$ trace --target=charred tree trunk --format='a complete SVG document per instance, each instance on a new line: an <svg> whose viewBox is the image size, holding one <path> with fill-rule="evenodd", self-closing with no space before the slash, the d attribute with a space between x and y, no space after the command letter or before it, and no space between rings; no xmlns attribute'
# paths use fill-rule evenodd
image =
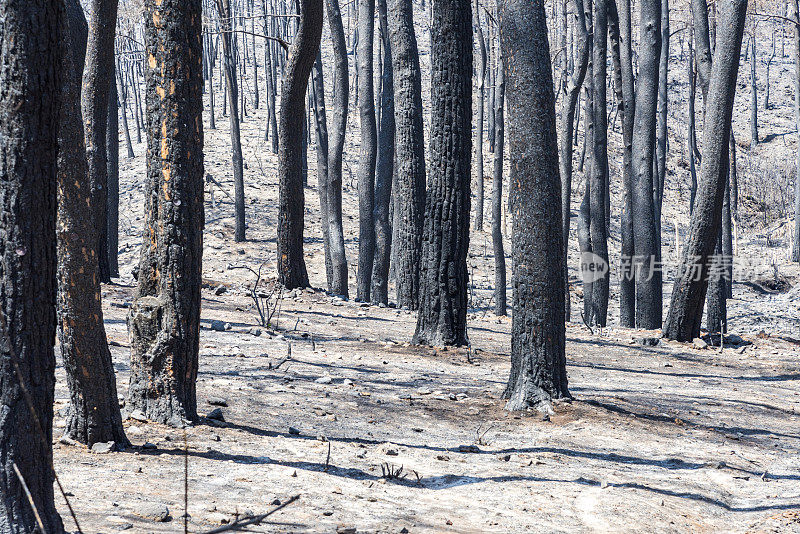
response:
<svg viewBox="0 0 800 534"><path fill-rule="evenodd" d="M751 43L750 72L750 84L751 88L750 103L750 119L751 141L751 148L755 148L759 144L758 121L758 93L756 77L756 66L757 56L756 49L757 25L754 25Z"/></svg>
<svg viewBox="0 0 800 534"><path fill-rule="evenodd" d="M500 9L500 34L506 71L508 76L509 145L511 152L510 201L513 220L512 240L514 301L513 306L511 372L504 396L508 401L506 407L509 411L533 408L546 413L552 412L552 400L569 396L565 359L564 284L563 264L561 260L562 234L552 230L561 224L560 188L553 88L544 4L544 0L505 0Z"/></svg>
<svg viewBox="0 0 800 534"><path fill-rule="evenodd" d="M328 204L327 221L331 252L332 276L329 282L329 292L348 298L348 273L342 221L342 161L348 110L349 88L348 64L345 37L338 0L326 0L326 8L331 36L334 61L333 86L334 101L333 106L333 117L331 123L328 162Z"/></svg>
<svg viewBox="0 0 800 534"><path fill-rule="evenodd" d="M800 262L800 3L796 0L791 0L790 5L792 9L795 22L792 49L795 65L795 71L793 80L795 97L794 102L794 108L795 120L799 138L797 142L796 167L794 209L794 216L795 220L793 238L792 257L792 261L796 262Z"/></svg>
<svg viewBox="0 0 800 534"><path fill-rule="evenodd" d="M398 307L414 310L418 309L420 298L420 269L422 250L423 220L426 201L426 177L420 65L413 20L412 0L389 0L389 33L394 81L396 174L397 178L395 223L397 239L392 243L395 249L397 301Z"/></svg>
<svg viewBox="0 0 800 534"><path fill-rule="evenodd" d="M375 252L374 195L376 158L377 154L377 138L373 78L373 52L375 0L358 0L358 24L359 30L358 53L359 70L358 77L359 93L358 100L361 128L358 174L359 218L359 251L357 277L357 300L364 302L370 301L370 285Z"/></svg>
<svg viewBox="0 0 800 534"><path fill-rule="evenodd" d="M503 68L499 68L497 72L495 91L495 123L496 127L493 177L492 188L492 239L495 268L494 296L495 304L495 314L499 316L507 316L506 273L506 265L502 231L503 198L504 125L505 80ZM502 52L498 56L502 62Z"/></svg>
<svg viewBox="0 0 800 534"><path fill-rule="evenodd" d="M728 0L719 6L720 23L717 36L716 51L709 87L703 135L703 160L701 168L700 185L691 219L689 238L684 249L682 265L674 286L670 308L663 334L670 339L688 342L699 335L704 301L708 285L709 257L714 251L721 223L726 178L728 174L729 157L728 146L731 127L732 110L735 93L747 0Z"/></svg>
<svg viewBox="0 0 800 534"><path fill-rule="evenodd" d="M309 76L320 45L323 17L322 0L300 0L299 5L300 16L299 25L290 50L283 82L280 109L279 138L279 210L277 252L279 281L288 289L308 287L309 283L303 254L304 196L302 171L303 163L302 143L304 134L306 92Z"/></svg>
<svg viewBox="0 0 800 534"><path fill-rule="evenodd" d="M565 320L570 321L570 296L568 280L568 249L571 215L571 201L573 162L573 140L576 109L578 108L580 94L586 74L590 49L582 0L574 0L576 41L576 48L578 52L577 62L566 88L566 100L561 110L560 149L560 173L562 181L561 197L563 220L562 228L563 256L563 266L565 278Z"/></svg>
<svg viewBox="0 0 800 534"><path fill-rule="evenodd" d="M204 185L202 106L202 4L200 0L145 0L145 42L149 63L146 73L147 135L147 186L145 198L145 230L142 245L137 288L128 320L131 343L131 374L128 403L132 410L139 410L150 420L175 426L197 420L196 401L196 382L198 367L204 213L203 197Z"/></svg>
<svg viewBox="0 0 800 534"><path fill-rule="evenodd" d="M232 159L232 166L234 179L235 219L235 242L245 241L246 237L245 201L243 175L243 160L241 144L238 97L239 89L237 79L234 47L233 24L230 0L217 0L217 8L222 27L223 69L229 112Z"/></svg>
<svg viewBox="0 0 800 534"><path fill-rule="evenodd" d="M324 81L322 64L321 49L318 49L312 73L312 85L311 94L315 124L318 194L320 206L321 231L323 238L324 259L326 272L326 277L329 287L333 276L332 267L328 221L328 157L329 145L326 113Z"/></svg>
<svg viewBox="0 0 800 534"><path fill-rule="evenodd" d="M657 261L661 262L661 237L662 229L661 216L666 175L666 163L668 136L667 130L668 108L668 79L669 57L670 28L669 21L669 0L661 0L661 50L659 62L659 71L657 124L656 129L654 191L654 212L657 243L656 251L657 255Z"/></svg>
<svg viewBox="0 0 800 534"><path fill-rule="evenodd" d="M469 241L471 140L472 88L472 13L470 0L434 0L431 5L433 15L431 29L432 94L430 156L431 174L426 195L422 258L420 268L420 307L414 343L434 346L467 344L466 322L468 277L466 260Z"/></svg>
<svg viewBox="0 0 800 534"><path fill-rule="evenodd" d="M60 534L65 531L54 503L52 449L52 430L55 371L54 343L56 328L55 304L56 294L56 194L59 114L61 95L63 2L51 0L0 3L0 34L4 43L0 50L0 207L0 281L3 287L0 318L0 450L0 531L11 533L41 532L36 515L26 495L28 490L46 532Z"/></svg>
<svg viewBox="0 0 800 534"><path fill-rule="evenodd" d="M108 162L107 140L110 92L114 78L114 50L118 0L91 0L89 28L85 69L83 75L82 110L84 119L86 147L89 174L92 192L93 219L98 230L96 234L100 282L110 282L110 270L108 260L107 233Z"/></svg>
<svg viewBox="0 0 800 534"><path fill-rule="evenodd" d="M119 114L119 104L116 80L116 76L112 76L109 96L106 143L107 163L107 204L106 247L109 277L119 278L119 271L118 253L119 247Z"/></svg>
<svg viewBox="0 0 800 534"><path fill-rule="evenodd" d="M395 140L394 96L391 45L389 41L387 17L387 0L377 0L380 39L383 50L383 57L381 78L380 103L381 117L378 135L378 149L376 169L375 203L374 210L376 245L371 294L373 303L388 305L388 283L391 254L392 232L390 217L390 205L394 172Z"/></svg>
<svg viewBox="0 0 800 534"><path fill-rule="evenodd" d="M655 217L653 163L659 79L659 64L661 45L661 0L641 0L640 28L639 75L637 80L632 152L633 185L632 190L632 207L634 242L634 253L633 264L636 280L636 326L645 329L659 329L662 323L662 276L657 264L658 256L658 239Z"/></svg>
<svg viewBox="0 0 800 534"><path fill-rule="evenodd" d="M63 34L62 101L59 122L57 247L58 267L58 332L70 394L71 405L65 435L90 447L95 443L113 441L119 449L129 445L123 429L112 360L106 339L98 274L96 227L92 218L86 216L87 206L91 206L91 200L80 99L81 81L87 41L87 26L83 11L77 0L69 0L66 4L66 15Z"/></svg>

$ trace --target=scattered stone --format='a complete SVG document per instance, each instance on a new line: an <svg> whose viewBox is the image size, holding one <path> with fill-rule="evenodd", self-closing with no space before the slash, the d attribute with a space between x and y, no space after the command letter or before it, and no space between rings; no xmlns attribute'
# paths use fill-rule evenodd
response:
<svg viewBox="0 0 800 534"><path fill-rule="evenodd" d="M635 338L635 342L640 345L645 346L656 346L660 344L660 339L655 337L638 337L640 338Z"/></svg>
<svg viewBox="0 0 800 534"><path fill-rule="evenodd" d="M169 510L166 505L158 503L140 503L133 511L134 514L147 520L150 520L156 522L166 522L169 518Z"/></svg>
<svg viewBox="0 0 800 534"><path fill-rule="evenodd" d="M225 421L223 413L221 409L219 408L215 408L215 409L208 413L206 417L206 419L224 422Z"/></svg>
<svg viewBox="0 0 800 534"><path fill-rule="evenodd" d="M226 514L219 512L213 512L207 516L206 515L206 519L209 523L222 525L230 523L230 517Z"/></svg>
<svg viewBox="0 0 800 534"><path fill-rule="evenodd" d="M259 328L255 327L251 327L248 332L250 334L256 337L257 337L261 336L262 332L263 331Z"/></svg>
<svg viewBox="0 0 800 534"><path fill-rule="evenodd" d="M225 327L226 323L224 321L218 320L212 320L210 323L210 328L215 331L225 331Z"/></svg>
<svg viewBox="0 0 800 534"><path fill-rule="evenodd" d="M81 444L75 440L65 435L59 439L59 443L64 445L71 446L80 446Z"/></svg>
<svg viewBox="0 0 800 534"><path fill-rule="evenodd" d="M279 506L281 505L281 501L280 500L276 498L270 504L274 506Z"/></svg>
<svg viewBox="0 0 800 534"><path fill-rule="evenodd" d="M358 532L357 531L356 527L351 526L339 525L337 528L337 534L355 534Z"/></svg>
<svg viewBox="0 0 800 534"><path fill-rule="evenodd" d="M706 349L708 347L708 343L702 339L700 338L695 338L692 343L694 347L694 348L702 350L702 349Z"/></svg>
<svg viewBox="0 0 800 534"><path fill-rule="evenodd" d="M227 288L223 285L221 284L215 288L214 293L215 295L219 296L227 292Z"/></svg>
<svg viewBox="0 0 800 534"><path fill-rule="evenodd" d="M437 460L442 461L450 461L450 457L446 455L437 455L436 458Z"/></svg>
<svg viewBox="0 0 800 534"><path fill-rule="evenodd" d="M434 392L430 389L425 387L417 389L417 393L420 395L429 395L433 393Z"/></svg>
<svg viewBox="0 0 800 534"><path fill-rule="evenodd" d="M294 427L290 426L288 429L289 434L292 435L299 435L301 434L300 430Z"/></svg>
<svg viewBox="0 0 800 534"><path fill-rule="evenodd" d="M467 453L480 453L481 451L479 447L473 444L471 445L460 445L456 448L456 452Z"/></svg>
<svg viewBox="0 0 800 534"><path fill-rule="evenodd" d="M318 378L315 381L315 383L322 384L331 384L333 379L329 376L323 376Z"/></svg>
<svg viewBox="0 0 800 534"><path fill-rule="evenodd" d="M145 414L139 410L134 410L127 416L131 419L142 422L146 422L147 418Z"/></svg>
<svg viewBox="0 0 800 534"><path fill-rule="evenodd" d="M392 448L385 450L385 454L389 456L398 456L399 452L395 449L390 449Z"/></svg>
<svg viewBox="0 0 800 534"><path fill-rule="evenodd" d="M116 445L114 441L107 442L98 442L92 445L91 450L93 453L100 454L107 454L115 450Z"/></svg>
<svg viewBox="0 0 800 534"><path fill-rule="evenodd" d="M138 426L132 425L126 429L126 433L129 435L140 435L143 433L141 429Z"/></svg>
<svg viewBox="0 0 800 534"><path fill-rule="evenodd" d="M216 406L227 407L228 405L227 401L225 398L214 396L209 396L207 399L207 403L210 405Z"/></svg>
<svg viewBox="0 0 800 534"><path fill-rule="evenodd" d="M157 449L157 446L154 444L150 442L145 442L142 446L143 449L148 450L153 450Z"/></svg>
<svg viewBox="0 0 800 534"><path fill-rule="evenodd" d="M333 515L333 511L329 510L327 510L322 512L322 514L325 516L331 516Z"/></svg>

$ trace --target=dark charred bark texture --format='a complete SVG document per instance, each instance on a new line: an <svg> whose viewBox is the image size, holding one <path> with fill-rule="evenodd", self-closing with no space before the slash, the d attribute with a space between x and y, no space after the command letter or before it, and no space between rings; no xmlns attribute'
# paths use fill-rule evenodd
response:
<svg viewBox="0 0 800 534"><path fill-rule="evenodd" d="M469 241L472 90L472 11L470 0L434 0L431 5L433 15L431 29L431 102L430 177L426 198L420 277L420 306L414 342L434 346L467 344L466 322L468 283L466 259Z"/></svg>
<svg viewBox="0 0 800 534"><path fill-rule="evenodd" d="M719 5L718 15L720 22L717 35L715 56L710 80L703 133L703 159L700 175L700 182L694 210L692 214L688 239L683 254L681 268L673 289L670 307L663 334L670 339L688 342L699 335L704 302L708 285L709 257L714 251L721 224L726 179L728 175L729 155L728 147L731 128L731 119L737 79L747 0L730 0Z"/></svg>
<svg viewBox="0 0 800 534"><path fill-rule="evenodd" d="M645 329L659 329L662 323L662 276L657 264L658 256L658 239L655 218L653 165L659 78L659 64L661 44L661 7L660 0L642 0L640 17L639 72L636 87L636 97L632 149L632 209L634 244L633 266L636 280L636 326Z"/></svg>
<svg viewBox="0 0 800 534"><path fill-rule="evenodd" d="M83 75L82 107L89 174L92 192L92 215L98 230L96 234L100 282L110 282L110 271L108 261L107 236L107 211L108 181L107 144L108 120L111 85L114 81L114 50L118 0L91 0L89 9L90 15L85 69Z"/></svg>
<svg viewBox="0 0 800 534"><path fill-rule="evenodd" d="M62 100L59 122L57 246L58 268L58 332L70 394L71 406L65 433L70 438L90 446L95 443L114 441L120 449L128 445L122 424L113 365L106 339L98 274L96 227L92 218L86 216L87 206L91 206L91 201L80 98L81 81L87 40L87 26L83 11L77 0L67 0L63 35Z"/></svg>
<svg viewBox="0 0 800 534"><path fill-rule="evenodd" d="M800 136L800 3L796 0L790 0L789 5L791 8L795 23L793 40L791 44L792 53L795 65L795 70L793 79L795 96L794 105L795 122L798 129L798 135ZM794 209L794 226L792 256L792 261L800 262L800 137L797 142L796 167Z"/></svg>
<svg viewBox="0 0 800 534"><path fill-rule="evenodd" d="M239 92L236 69L236 60L234 52L234 45L233 22L230 0L217 0L217 9L221 22L222 31L223 67L229 112L232 166L234 179L235 242L241 242L246 240L246 233L245 201L243 175L243 158L241 144L239 110L238 96Z"/></svg>
<svg viewBox="0 0 800 534"><path fill-rule="evenodd" d="M635 327L635 272L632 268L632 260L635 253L633 227L632 196L633 179L632 160L633 135L635 112L635 103L634 78L632 62L632 38L631 5L630 0L620 0L619 19L620 53L620 64L622 103L623 161L623 200L620 223L621 229L621 255L622 259L620 273L620 326L630 328Z"/></svg>
<svg viewBox="0 0 800 534"><path fill-rule="evenodd" d="M669 0L661 0L661 50L659 62L658 108L657 117L655 153L654 192L654 205L656 236L658 243L656 249L659 262L661 259L661 235L662 229L661 216L666 175L667 135L668 103L668 77L670 33Z"/></svg>
<svg viewBox="0 0 800 534"><path fill-rule="evenodd" d="M204 223L203 188L202 62L202 0L145 0L145 41L148 64L146 71L147 143L147 180L144 233L137 288L128 321L131 344L131 375L128 403L132 410L141 410L149 420L177 426L196 419L196 381L198 365L202 262L202 236Z"/></svg>
<svg viewBox="0 0 800 534"><path fill-rule="evenodd" d="M513 221L512 243L514 300L513 306L511 372L504 396L508 399L507 410L532 408L552 413L551 400L569 396L566 373L562 244L562 233L553 230L561 225L560 187L553 87L545 12L543 0L506 0L500 7L500 34L508 86L508 115L510 156L512 161L510 181L510 204Z"/></svg>
<svg viewBox="0 0 800 534"><path fill-rule="evenodd" d="M421 73L413 20L412 0L389 0L389 31L394 81L396 173L396 207L394 222L397 228L393 246L395 250L397 302L398 307L414 310L418 309L420 297L420 269L422 250L423 218L425 207L426 170L421 89Z"/></svg>
<svg viewBox="0 0 800 534"><path fill-rule="evenodd" d="M375 110L373 74L373 55L375 0L358 0L358 21L359 33L358 52L359 72L358 83L359 87L360 141L359 161L357 174L359 202L359 251L357 277L357 301L370 301L370 285L375 253L375 241L374 206L375 169L377 153L377 136Z"/></svg>
<svg viewBox="0 0 800 534"><path fill-rule="evenodd" d="M561 197L563 220L562 228L563 254L563 264L565 279L565 320L570 320L570 297L568 279L568 249L571 215L571 202L573 159L573 139L576 110L578 106L581 91L587 70L590 49L582 0L573 0L573 5L575 20L575 47L578 52L575 67L566 87L566 101L561 108L561 123L559 148L560 154L560 173L562 181Z"/></svg>
<svg viewBox="0 0 800 534"><path fill-rule="evenodd" d="M381 78L382 82L379 96L381 116L378 134L378 150L377 157L374 214L375 226L375 260L372 275L371 299L374 304L388 305L388 283L391 254L392 232L390 217L390 206L394 173L395 137L393 71L391 61L391 45L388 34L387 9L387 0L377 0L380 40L382 44L383 54Z"/></svg>
<svg viewBox="0 0 800 534"><path fill-rule="evenodd" d="M315 123L318 195L320 204L320 210L321 228L323 239L324 258L326 271L326 279L329 285L332 278L332 266L330 250L330 243L328 222L328 153L329 149L323 72L321 54L321 49L318 49L316 58L312 72L312 86L311 93Z"/></svg>
<svg viewBox="0 0 800 534"><path fill-rule="evenodd" d="M279 169L279 212L277 248L279 281L288 289L309 286L308 277L303 252L304 196L302 171L304 158L302 148L304 132L306 91L311 70L320 44L323 19L323 0L299 0L300 12L299 26L290 50L282 86L279 129Z"/></svg>
<svg viewBox="0 0 800 534"><path fill-rule="evenodd" d="M342 164L349 100L349 80L346 42L338 0L326 0L327 15L331 36L334 62L333 83L333 112L330 131L328 162L328 211L326 224L328 224L331 255L331 278L329 282L329 292L348 298L348 272L343 232L342 213Z"/></svg>
<svg viewBox="0 0 800 534"><path fill-rule="evenodd" d="M498 68L495 85L496 94L495 100L495 143L492 191L492 239L495 269L495 285L494 290L495 314L501 316L507 315L507 301L506 288L507 284L506 271L506 262L502 231L503 201L502 203L503 189L504 128L505 78L503 68ZM498 55L502 58L502 53Z"/></svg>
<svg viewBox="0 0 800 534"><path fill-rule="evenodd" d="M608 174L607 103L607 41L608 29L606 0L594 0L593 41L593 107L594 122L592 145L592 158L589 176L590 184L590 232L593 253L599 262L609 265L606 207ZM606 269L601 276L593 281L590 313L586 318L587 323L606 326L609 294L610 269Z"/></svg>
<svg viewBox="0 0 800 534"><path fill-rule="evenodd" d="M62 34L63 2L59 0L0 1L0 162L0 327L0 481L0 532L14 534L41 532L33 510L13 466L19 470L48 534L65 532L54 503L52 457L52 429L55 371L54 345L56 329L56 224L57 138L61 94ZM23 387L29 392L34 414L26 400Z"/></svg>

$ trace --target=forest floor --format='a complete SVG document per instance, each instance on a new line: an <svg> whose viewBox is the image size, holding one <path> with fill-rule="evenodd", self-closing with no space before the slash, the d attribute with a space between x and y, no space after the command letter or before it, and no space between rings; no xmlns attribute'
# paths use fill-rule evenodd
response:
<svg viewBox="0 0 800 534"><path fill-rule="evenodd" d="M240 266L264 266L265 277L274 280L277 207L276 158L263 139L264 111L251 112L242 125L249 241L234 244L231 170L227 122L218 108L217 130L206 129L205 170L219 183L207 182L203 302L198 407L203 417L219 406L225 422L205 419L184 431L138 420L122 408L131 449L102 455L59 442L68 397L63 366L57 368L55 466L85 532L177 532L183 529L184 462L188 460L190 532L202 532L246 514L265 512L295 495L301 496L254 531L273 532L593 532L616 531L701 532L800 532L800 270L786 261L787 220L767 221L758 199L742 200L737 256L757 263L758 273L736 283L729 307L729 329L744 341L718 349L660 340L655 347L641 342L660 333L618 329L617 280L613 271L608 329L592 332L580 323L580 285L573 285L573 321L567 325L567 361L572 402L557 404L551 418L506 413L502 394L509 369L510 319L494 317L490 307L494 263L489 233L472 231L469 262L471 275L470 348L441 350L409 346L416 322L413 313L332 298L320 289L286 293L271 328L261 327L248 290L256 279ZM137 261L143 217L144 143L134 143L135 159L121 159L120 278L103 288L105 321L122 400L127 394L129 352L126 319L135 284L130 272ZM688 219L683 117L684 71L676 56L672 67L669 171L664 214L664 258L675 260L675 234L684 243ZM793 159L790 97L763 113L765 142L752 152L742 147L741 182L745 188L766 168ZM358 150L358 115L351 106L345 157L344 222L352 292L357 254L357 199L354 181ZM310 146L306 214L306 258L313 287L325 287L314 152ZM618 132L612 132L612 255L619 252ZM773 65L773 94L789 94L789 59ZM747 87L740 84L736 111L739 140L745 139ZM426 33L419 32L423 74L427 76ZM577 245L571 244L571 279L577 282ZM582 180L576 172L573 219L579 204ZM58 500L68 530L74 529L65 506ZM667 276L664 286L666 308L672 280Z"/></svg>

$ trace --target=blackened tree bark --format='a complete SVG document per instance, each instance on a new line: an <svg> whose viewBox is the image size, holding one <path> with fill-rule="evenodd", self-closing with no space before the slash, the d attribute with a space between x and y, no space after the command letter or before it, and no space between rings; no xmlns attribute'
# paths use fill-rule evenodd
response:
<svg viewBox="0 0 800 534"><path fill-rule="evenodd" d="M217 9L222 28L223 68L229 113L231 144L232 164L234 179L235 242L241 242L246 240L246 233L245 201L243 175L243 160L241 144L239 110L238 96L239 92L236 69L236 61L234 51L234 44L233 23L230 0L217 0Z"/></svg>
<svg viewBox="0 0 800 534"><path fill-rule="evenodd" d="M329 292L348 298L348 272L342 220L342 161L348 112L349 86L347 51L345 37L338 0L326 0L327 15L331 36L334 61L333 84L333 114L330 131L328 162L328 185L327 189L328 201L328 224L331 255L331 278L329 282Z"/></svg>
<svg viewBox="0 0 800 534"><path fill-rule="evenodd" d="M504 151L504 121L505 84L504 69L499 67L495 82L495 128L496 126L492 191L492 239L495 269L494 295L496 315L503 316L507 315L506 274L505 252L503 243L502 226L503 167ZM502 51L498 56L502 60Z"/></svg>
<svg viewBox="0 0 800 534"><path fill-rule="evenodd" d="M300 0L299 5L300 16L298 29L290 50L282 86L279 128L279 212L277 248L279 281L288 289L309 286L308 277L303 253L304 197L302 173L303 161L302 147L304 133L306 92L310 73L320 45L323 17L323 0Z"/></svg>
<svg viewBox="0 0 800 534"><path fill-rule="evenodd" d="M373 303L388 305L388 284L391 253L392 231L390 216L390 205L394 172L395 138L393 71L391 61L391 45L388 34L387 7L387 0L377 0L380 39L383 50L383 66L381 76L382 82L379 96L381 116L378 135L378 151L377 156L374 212L376 245L372 281L371 295Z"/></svg>
<svg viewBox="0 0 800 534"><path fill-rule="evenodd" d="M420 267L422 251L423 219L425 204L426 171L421 90L421 73L413 20L412 0L389 0L389 13L390 43L394 81L396 174L397 178L396 198L394 223L397 227L396 238L392 244L395 249L397 302L398 307L414 310L418 309L420 297Z"/></svg>
<svg viewBox="0 0 800 534"><path fill-rule="evenodd" d="M0 134L0 279L2 290L0 321L0 402L3 411L0 419L0 531L6 533L41 532L40 528L15 467L26 484L46 532L59 534L65 531L54 503L52 456L52 429L55 370L54 344L56 329L56 223L57 137L60 107L62 48L59 41L62 32L63 2L55 0L30 0L22 2L0 2ZM29 392L35 414L27 402L23 387Z"/></svg>
<svg viewBox="0 0 800 534"><path fill-rule="evenodd" d="M504 396L508 399L507 410L533 408L546 413L552 411L552 400L569 396L565 360L564 282L561 232L552 231L561 224L560 187L553 87L544 0L505 0L500 9L500 33L508 85L509 145L511 153L510 200L513 219L512 241L514 301L513 306L511 372Z"/></svg>
<svg viewBox="0 0 800 534"><path fill-rule="evenodd" d="M111 85L109 96L106 143L107 163L107 189L106 248L109 277L119 277L118 247L119 239L119 112L119 104L116 80L116 75L112 73ZM115 65L111 69L115 71Z"/></svg>
<svg viewBox="0 0 800 534"><path fill-rule="evenodd" d="M430 176L426 198L420 277L420 306L414 343L436 346L447 345L463 345L467 343L466 322L468 277L466 259L469 241L472 90L472 13L470 0L434 0L431 5L433 15L431 29L432 103L431 107Z"/></svg>
<svg viewBox="0 0 800 534"><path fill-rule="evenodd" d="M375 253L375 226L374 221L375 169L377 153L377 136L375 112L373 73L373 52L375 0L358 0L358 20L359 34L358 51L359 73L358 81L359 89L359 98L358 102L361 127L359 161L357 176L358 180L359 210L359 251L357 277L357 300L366 302L370 300L370 285Z"/></svg>
<svg viewBox="0 0 800 534"><path fill-rule="evenodd" d="M721 224L726 179L728 175L729 154L728 149L732 113L747 4L747 0L727 0L718 6L719 26L717 32L716 49L709 86L703 135L703 161L701 167L699 189L691 219L689 235L684 251L680 272L673 289L670 307L663 334L670 339L688 342L699 335L704 301L708 285L709 257L714 251Z"/></svg>
<svg viewBox="0 0 800 534"><path fill-rule="evenodd" d="M62 100L59 122L57 246L58 268L58 332L70 393L71 407L65 432L68 437L90 446L95 443L113 441L121 449L128 445L122 425L113 366L104 328L98 273L96 227L92 218L86 216L86 207L91 205L91 201L80 98L81 81L87 41L87 26L83 11L77 0L67 0L63 35Z"/></svg>
<svg viewBox="0 0 800 534"><path fill-rule="evenodd" d="M632 151L632 209L634 244L633 266L636 280L636 327L648 329L659 329L662 323L662 276L657 264L658 254L658 239L655 221L653 163L659 77L661 5L659 0L642 0L640 15L639 73L636 88Z"/></svg>
<svg viewBox="0 0 800 534"><path fill-rule="evenodd" d="M630 328L635 326L635 272L632 268L632 262L635 251L634 244L632 202L632 154L635 107L634 77L632 63L632 42L631 5L630 0L620 0L619 19L620 63L620 72L622 100L621 104L623 145L623 199L620 224L621 228L620 307L620 326Z"/></svg>
<svg viewBox="0 0 800 534"><path fill-rule="evenodd" d="M607 0L594 0L593 65L593 107L594 122L592 145L592 158L589 178L590 182L590 231L593 254L608 266L608 257L606 203L608 172L607 107L606 81L607 75L607 38L608 32L607 9ZM601 276L593 281L590 313L586 318L587 323L606 326L609 294L610 270L598 271Z"/></svg>
<svg viewBox="0 0 800 534"><path fill-rule="evenodd" d="M148 64L146 71L147 137L147 180L144 233L137 290L128 320L131 343L131 374L128 402L132 410L141 410L149 420L177 426L196 419L196 382L198 363L202 262L202 237L204 222L203 189L202 62L202 0L145 0L145 41Z"/></svg>
<svg viewBox="0 0 800 534"><path fill-rule="evenodd" d="M91 0L86 62L83 74L82 108L89 173L92 192L93 218L98 229L96 234L100 282L110 282L110 270L108 261L107 230L108 162L107 144L108 120L111 84L114 83L114 53L118 0Z"/></svg>
<svg viewBox="0 0 800 534"><path fill-rule="evenodd" d="M561 124L559 144L560 158L560 173L562 181L561 201L563 218L562 231L562 240L564 245L563 258L565 281L565 320L570 321L570 301L569 286L567 281L568 271L568 247L571 216L571 202L573 159L573 140L576 110L578 106L581 91L587 70L590 46L584 13L583 0L573 0L575 23L575 47L578 52L574 69L566 87L566 100L561 110Z"/></svg>
<svg viewBox="0 0 800 534"><path fill-rule="evenodd" d="M757 24L754 23L752 32L751 45L750 68L750 87L751 91L750 98L750 120L751 142L751 148L755 148L759 144L758 121L758 93L756 79L756 75L757 47L756 43L757 37Z"/></svg>
<svg viewBox="0 0 800 534"><path fill-rule="evenodd" d="M662 229L661 216L666 175L668 100L668 79L670 34L669 13L669 0L661 0L661 51L659 61L659 78L655 153L654 192L654 210L657 244L656 250L659 262L661 260L661 235Z"/></svg>
<svg viewBox="0 0 800 534"><path fill-rule="evenodd" d="M478 100L476 122L476 132L475 155L477 183L474 229L480 232L483 228L484 208L484 169L483 146L484 111L486 87L485 86L487 70L486 66L487 60L486 45L480 19L479 2L475 1L474 20L478 51L478 63L475 73L477 84Z"/></svg>

